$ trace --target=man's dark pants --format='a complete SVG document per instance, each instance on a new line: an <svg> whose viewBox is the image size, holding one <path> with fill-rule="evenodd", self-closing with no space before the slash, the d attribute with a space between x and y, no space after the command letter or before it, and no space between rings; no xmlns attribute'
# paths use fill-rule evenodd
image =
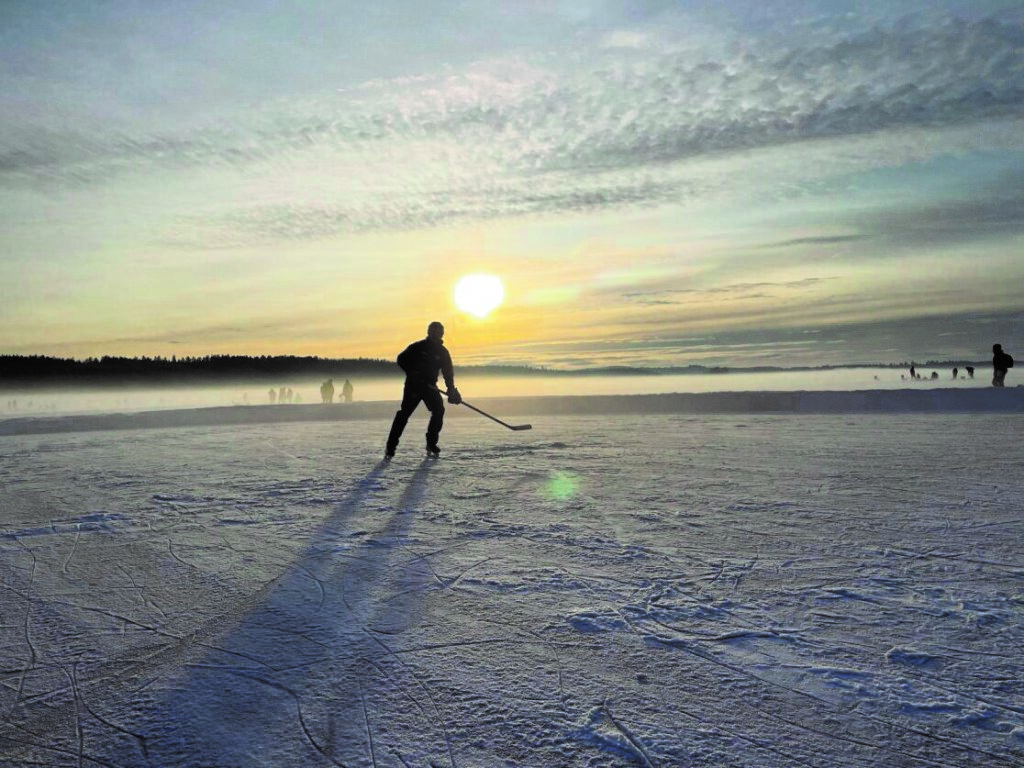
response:
<svg viewBox="0 0 1024 768"><path fill-rule="evenodd" d="M437 444L442 427L445 410L442 396L438 389L427 385L407 380L404 387L402 403L395 415L387 443L387 449L389 453L393 453L398 444L409 418L421 402L425 404L431 414L426 433L427 446L432 446Z"/></svg>

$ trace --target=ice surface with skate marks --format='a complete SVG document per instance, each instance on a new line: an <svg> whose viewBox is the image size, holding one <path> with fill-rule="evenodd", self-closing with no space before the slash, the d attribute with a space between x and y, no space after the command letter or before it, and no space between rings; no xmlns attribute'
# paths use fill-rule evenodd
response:
<svg viewBox="0 0 1024 768"><path fill-rule="evenodd" d="M391 462L378 461L388 421L241 425L0 437L0 670L0 762L11 765L493 767L736 766L1018 766L1024 764L1024 555L1018 546L1024 526L1023 415L933 414L543 416L529 433L511 434L482 419L453 419L444 430L440 460L403 446Z"/></svg>

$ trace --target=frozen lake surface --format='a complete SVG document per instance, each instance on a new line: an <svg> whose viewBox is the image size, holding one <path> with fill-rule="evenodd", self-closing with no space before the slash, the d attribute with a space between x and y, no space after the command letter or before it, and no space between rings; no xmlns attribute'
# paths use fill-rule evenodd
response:
<svg viewBox="0 0 1024 768"><path fill-rule="evenodd" d="M0 662L0 764L59 766L675 767L1018 766L1024 764L1024 598L1023 416L988 413L763 415L759 414L534 415L532 432L511 433L480 417L449 420L440 460L423 459L424 413L416 414L394 462L379 462L387 419L11 435L0 438Z"/></svg>

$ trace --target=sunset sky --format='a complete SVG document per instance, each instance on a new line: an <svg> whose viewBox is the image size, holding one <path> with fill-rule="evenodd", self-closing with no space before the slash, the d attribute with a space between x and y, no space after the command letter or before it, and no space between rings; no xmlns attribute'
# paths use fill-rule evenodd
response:
<svg viewBox="0 0 1024 768"><path fill-rule="evenodd" d="M524 363L566 368L596 365L793 365L988 357L993 341L1024 357L1024 8L1018 0L771 2L744 0L295 1L248 0L4 0L0 10L0 353L66 356L276 354L390 358L441 319L457 363ZM482 319L458 310L453 301L455 283L470 272L495 275L504 283L504 304Z"/></svg>

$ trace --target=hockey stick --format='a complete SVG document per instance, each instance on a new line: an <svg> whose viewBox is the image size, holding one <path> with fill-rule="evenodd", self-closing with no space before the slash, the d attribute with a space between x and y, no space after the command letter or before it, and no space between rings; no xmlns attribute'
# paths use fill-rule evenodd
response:
<svg viewBox="0 0 1024 768"><path fill-rule="evenodd" d="M532 424L511 425L493 416L463 400L460 404L465 406L478 413L513 431L524 431L532 429ZM447 396L448 392L437 387L435 387L441 394Z"/></svg>

